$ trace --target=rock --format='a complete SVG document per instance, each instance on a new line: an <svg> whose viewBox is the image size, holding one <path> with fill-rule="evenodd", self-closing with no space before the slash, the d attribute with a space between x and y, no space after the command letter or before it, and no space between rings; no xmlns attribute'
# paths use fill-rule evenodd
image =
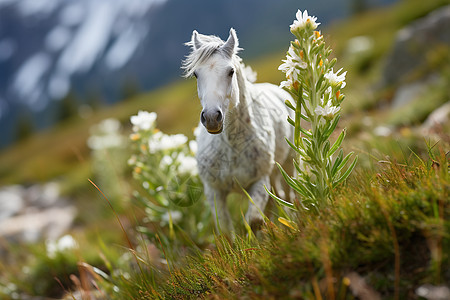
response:
<svg viewBox="0 0 450 300"><path fill-rule="evenodd" d="M424 298L428 300L446 300L450 299L450 291L449 287L445 286L434 286L430 284L425 284L416 289L416 294L419 296Z"/></svg>
<svg viewBox="0 0 450 300"><path fill-rule="evenodd" d="M25 189L17 184L12 186L8 186L0 189L0 222L3 220L8 218L16 214L24 208L24 200L22 199Z"/></svg>
<svg viewBox="0 0 450 300"><path fill-rule="evenodd" d="M24 242L30 243L35 242L43 238L50 239L56 239L69 230L76 215L76 209L66 198L61 197L59 185L55 182L51 182L43 184L37 184L27 188L19 185L8 186L0 188L0 239L5 238L11 242L15 242L19 243Z"/></svg>
<svg viewBox="0 0 450 300"><path fill-rule="evenodd" d="M445 124L449 125L450 123L450 101L449 101L432 112L425 121L422 126L422 132L425 134L429 133L434 132L441 129Z"/></svg>
<svg viewBox="0 0 450 300"><path fill-rule="evenodd" d="M443 45L450 46L450 5L441 8L431 13L427 16L414 22L408 26L399 31L393 46L393 50L387 59L383 73L382 86L389 86L401 84L416 70L426 63L427 54L432 49L439 45Z"/></svg>
<svg viewBox="0 0 450 300"><path fill-rule="evenodd" d="M51 239L56 239L69 230L72 223L76 215L76 208L68 206L70 207L59 208L57 207L23 214L0 221L0 237L4 237L15 242L25 242L30 243L35 242L44 237Z"/></svg>

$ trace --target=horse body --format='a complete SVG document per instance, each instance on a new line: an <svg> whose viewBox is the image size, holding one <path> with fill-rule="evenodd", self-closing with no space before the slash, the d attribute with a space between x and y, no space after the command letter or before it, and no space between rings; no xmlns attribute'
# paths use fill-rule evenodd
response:
<svg viewBox="0 0 450 300"><path fill-rule="evenodd" d="M284 138L291 136L291 129L286 120L288 113L283 101L290 98L289 94L275 86L267 83L253 84L246 77L243 65L237 54L237 38L232 28L229 39L225 43L218 38L200 35L195 32L189 45L193 46L193 51L185 64L186 71L197 76L198 92L203 108L201 115L200 131L197 137L198 148L197 159L200 176L204 185L206 197L211 206L213 214L217 211L220 225L231 230L232 226L226 203L227 196L230 192L239 191L244 188L249 194L258 208L250 204L245 218L254 227L263 219L257 209L263 210L269 198L263 187L271 188L271 182L279 189L279 171L274 169L275 161L282 163L286 161L290 150ZM203 51L204 57L195 57L195 51Z"/></svg>

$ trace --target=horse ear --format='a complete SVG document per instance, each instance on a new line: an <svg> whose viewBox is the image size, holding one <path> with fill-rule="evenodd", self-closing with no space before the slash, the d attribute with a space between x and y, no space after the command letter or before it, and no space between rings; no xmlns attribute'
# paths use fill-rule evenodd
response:
<svg viewBox="0 0 450 300"><path fill-rule="evenodd" d="M193 46L195 50L199 49L201 47L201 43L198 36L198 33L195 29L192 34L191 41Z"/></svg>
<svg viewBox="0 0 450 300"><path fill-rule="evenodd" d="M235 31L232 27L230 30L229 36L227 40L223 46L221 48L226 55L230 57L234 54L236 53L238 46L239 42Z"/></svg>

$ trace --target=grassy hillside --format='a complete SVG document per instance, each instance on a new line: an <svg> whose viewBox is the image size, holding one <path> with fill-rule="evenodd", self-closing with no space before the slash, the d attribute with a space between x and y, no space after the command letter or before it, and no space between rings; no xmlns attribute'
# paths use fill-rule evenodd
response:
<svg viewBox="0 0 450 300"><path fill-rule="evenodd" d="M338 60L338 66L348 70L340 128L347 127L348 133L344 146L345 153L352 150L359 154L360 160L357 168L344 187L336 193L334 205L315 215L302 210L290 216L290 220L269 222L258 238L248 234L240 216L240 206L234 209L239 234L233 243L226 237L213 235L210 219L202 223L203 228L189 224L173 226L172 221L152 221L148 211L158 200L147 201L140 196L144 188L132 176L141 171L126 166L125 162L136 149L129 145L118 152L100 153L101 167L113 167L98 172L99 156L89 149L86 142L94 125L107 118L114 118L122 122L121 134L128 139L131 129L129 118L140 110L154 111L158 113L157 127L166 133L182 133L192 138L192 129L197 126L201 108L197 98L195 81L181 79L168 86L124 100L116 105L98 109L87 119L75 117L56 127L33 136L0 153L0 184L27 184L55 180L62 184L63 190L77 205L79 213L73 233L81 247L73 251L68 251L54 258L47 257L45 242L29 245L0 244L10 251L8 259L0 263L0 296L13 299L18 295L41 295L59 297L65 292L54 278L58 278L64 287L83 292L86 297L126 299L184 298L353 299L358 280L364 279L366 283L360 291L386 299L418 299L414 289L425 283L436 285L450 283L449 265L450 241L450 216L448 159L449 141L444 127L439 140L432 136L423 137L419 127L430 112L448 100L449 64L442 64L435 70L443 74L443 80L431 88L419 102L393 110L388 105L394 91L377 89L384 60L399 29L447 2L439 0L433 1L408 0L399 2L393 6L365 13L321 29ZM258 72L258 81L279 84L285 75L277 69L286 54L282 52L245 62ZM356 36L368 36L374 43L368 55L356 59L349 54L347 41ZM99 186L113 204L114 214L107 202L86 179L93 178L96 183L110 181ZM184 210L200 219L203 207L198 203ZM378 126L389 127L389 136L381 136L374 133ZM118 160L124 161L120 170L115 167ZM114 194L114 188L119 188L119 196ZM12 289L2 281L12 283ZM275 207L275 214L283 214Z"/></svg>

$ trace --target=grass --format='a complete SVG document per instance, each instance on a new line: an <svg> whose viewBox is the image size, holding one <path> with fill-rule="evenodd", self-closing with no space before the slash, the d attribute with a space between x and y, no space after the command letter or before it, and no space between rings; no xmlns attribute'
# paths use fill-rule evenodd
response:
<svg viewBox="0 0 450 300"><path fill-rule="evenodd" d="M391 46L397 29L447 2L410 0L330 26L324 30L327 38L335 40L333 47L341 65L348 69L342 124L348 127L348 144L361 155L357 171L334 197L334 205L315 215L301 210L298 214L288 215L275 208L275 215L285 218L266 224L258 238L244 234L237 235L234 242L222 235L211 236L212 245L196 245L183 236L182 227L178 232L176 248L158 227L154 227L157 238L153 239L135 230L145 217L145 212L130 201L131 191L123 197L127 199L116 209L135 250L129 250L121 229L107 203L86 180L92 177L92 160L86 142L91 126L106 118L118 118L127 129L129 117L139 110L157 111L159 128L168 133L183 133L192 138L192 128L197 125L200 108L193 80L182 81L99 110L89 119L72 119L57 127L38 134L2 152L0 156L0 184L30 183L57 180L63 184L64 194L72 197L80 212L73 232L82 249L65 258L47 259L43 243L18 247L0 241L11 254L0 263L0 280L17 286L0 284L0 297L15 299L12 295L38 294L36 287L49 291L47 295L61 296L63 289L53 277L58 277L65 289L86 290L87 286L77 285L74 279L88 276L100 287L88 286L94 291L99 289L109 298L123 299L184 298L237 299L259 298L288 299L353 299L351 292L355 287L355 273L364 278L369 286L380 294L382 299L414 299L414 289L424 283L443 284L450 282L449 264L450 242L448 152L449 146L443 142L438 144L444 153L429 155L423 138L418 137L414 128L405 127L390 137L376 137L371 134L372 127L363 124L362 119L369 115L374 125L416 126L448 95L447 85L440 83L428 95L427 106L418 102L388 114L379 108L383 93L369 93L379 76L385 54ZM345 56L345 44L351 37L367 34L373 39L375 47L368 59L369 68L364 70ZM258 72L258 81L280 82L284 75L277 70L284 53L275 54L247 62ZM100 275L92 269L78 267L78 261L98 267L107 273ZM134 188L130 178L122 178L127 188ZM239 208L233 207L234 215L239 216Z"/></svg>
<svg viewBox="0 0 450 300"><path fill-rule="evenodd" d="M234 242L223 236L217 236L212 249L192 254L179 261L167 261L167 268L152 271L153 265L149 262L146 271L135 273L125 280L119 276L111 281L119 287L121 293L109 295L118 299L179 299L202 298L221 299L225 298L242 299L254 298L277 299L297 298L302 299L352 299L350 291L357 287L349 278L354 271L364 277L368 285L374 288L383 299L410 299L419 285L426 283L437 285L450 281L448 270L450 247L450 186L447 157L442 152L427 162L416 157L411 162L401 163L393 161L376 163L372 170L361 169L334 198L334 204L318 214L303 211L291 216L291 227L279 222L265 224L259 239L238 236Z"/></svg>

